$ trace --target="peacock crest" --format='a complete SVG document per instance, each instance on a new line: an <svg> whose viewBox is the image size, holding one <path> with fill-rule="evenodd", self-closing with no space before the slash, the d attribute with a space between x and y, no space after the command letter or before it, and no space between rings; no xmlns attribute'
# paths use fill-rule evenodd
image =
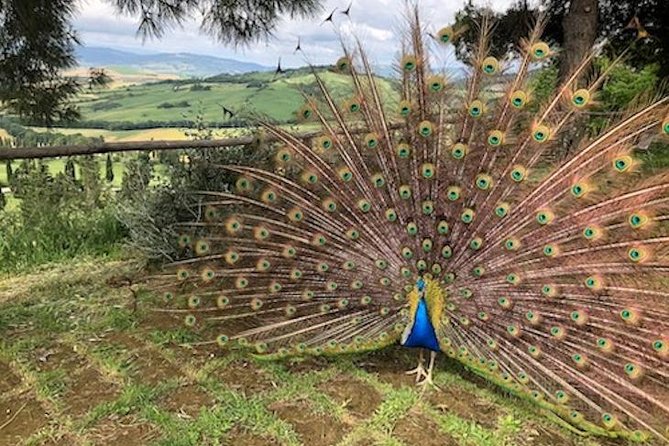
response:
<svg viewBox="0 0 669 446"><path fill-rule="evenodd" d="M597 93L609 71L588 75L594 50L544 102L536 103L529 79L531 70L550 59L556 51L541 39L543 21L538 19L512 58L499 60L489 55L492 23L481 22L464 87L436 65L463 30L450 27L427 29L413 10L397 66L397 93L383 90L359 41L346 45L331 69L351 81L348 95L334 95L317 69L313 74L319 92L307 94L296 116L306 127L318 129L315 136L306 140L283 128L263 123L263 132L274 141L272 167L219 166L237 176L233 191L202 191L200 220L185 224L179 242L185 258L169 265L154 278L170 309L223 348L242 347L270 357L358 352L404 342L418 329L432 329L440 351L512 393L528 398L584 431L629 439L669 438L669 173L645 174L633 149L646 135L669 137L669 97L639 100L593 135L571 144L567 158L554 156L571 125L597 101Z"/></svg>

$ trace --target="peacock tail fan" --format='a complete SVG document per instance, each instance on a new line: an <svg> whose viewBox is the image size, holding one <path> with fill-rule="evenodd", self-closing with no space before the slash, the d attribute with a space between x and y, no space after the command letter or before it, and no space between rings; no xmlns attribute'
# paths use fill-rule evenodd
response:
<svg viewBox="0 0 669 446"><path fill-rule="evenodd" d="M430 313L442 351L493 382L548 409L583 431L630 439L669 438L669 173L643 174L634 151L637 143L650 135L669 136L669 97L638 101L596 133L572 144L565 160L554 161L563 134L596 102L597 92L608 73L589 74L593 51L544 103L534 104L529 71L551 59L555 51L541 39L543 21L538 20L512 59L498 60L488 55L492 23L481 23L465 86L458 89L445 73L432 68L462 31L448 26L429 34L413 11L397 68L400 74L397 97L382 89L360 44L347 45L332 70L351 80L347 98L332 95L321 72L313 70L318 93L305 96L304 106L296 112L300 121L320 128L318 136L305 140L280 127L263 123L265 134L277 141L273 171L247 166L220 166L238 176L233 191L202 191L202 219L184 225L179 244L192 256L168 265L152 280L173 304L162 310L182 313L186 324L211 335L208 344L243 346L268 357L365 351L398 342L416 309L416 280L427 280Z"/></svg>

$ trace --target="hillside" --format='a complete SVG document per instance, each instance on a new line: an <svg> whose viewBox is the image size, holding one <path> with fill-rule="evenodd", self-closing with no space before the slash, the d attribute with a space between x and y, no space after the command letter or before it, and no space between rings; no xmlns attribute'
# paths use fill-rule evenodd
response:
<svg viewBox="0 0 669 446"><path fill-rule="evenodd" d="M271 68L259 64L231 59L188 53L156 53L142 54L101 47L95 47L79 46L76 52L77 61L81 67L105 67L124 74L144 74L148 73L162 75L175 75L182 78L195 77L204 77L222 73L243 73L254 71L272 70Z"/></svg>
<svg viewBox="0 0 669 446"><path fill-rule="evenodd" d="M82 113L82 127L96 127L114 130L152 127L179 126L201 114L207 122L222 126L243 125L251 118L259 115L280 123L294 123L294 113L303 103L301 92L315 94L317 89L313 76L308 69L290 70L279 78L268 72L257 72L238 75L218 75L201 82L172 80L149 84L137 85L88 93L81 96L78 103ZM319 73L334 95L342 100L347 99L352 93L350 77L323 70ZM391 80L380 78L380 84L385 97L391 98L391 104L396 101ZM222 105L235 113L234 120L223 116Z"/></svg>

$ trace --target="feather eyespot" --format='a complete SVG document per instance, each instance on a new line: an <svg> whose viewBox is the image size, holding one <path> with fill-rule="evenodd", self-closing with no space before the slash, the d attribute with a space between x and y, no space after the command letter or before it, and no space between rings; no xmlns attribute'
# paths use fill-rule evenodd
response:
<svg viewBox="0 0 669 446"><path fill-rule="evenodd" d="M431 251L433 246L433 242L431 239L427 238L424 238L422 242L422 248L424 252L429 252Z"/></svg>
<svg viewBox="0 0 669 446"><path fill-rule="evenodd" d="M474 118L477 118L483 115L485 111L485 107L482 101L478 100L475 100L469 105L468 110L470 116Z"/></svg>
<svg viewBox="0 0 669 446"><path fill-rule="evenodd" d="M451 43L453 39L455 34L453 28L451 27L445 27L441 29L440 29L436 35L437 40L442 44L446 44Z"/></svg>
<svg viewBox="0 0 669 446"><path fill-rule="evenodd" d="M434 202L430 200L428 200L421 203L421 208L424 215L431 215L434 211Z"/></svg>
<svg viewBox="0 0 669 446"><path fill-rule="evenodd" d="M398 157L404 159L408 158L410 156L411 152L411 148L408 144L404 143L402 143L397 146L396 151Z"/></svg>
<svg viewBox="0 0 669 446"><path fill-rule="evenodd" d="M536 60L540 60L546 58L550 53L550 49L548 45L544 42L538 42L531 46L531 52L532 58Z"/></svg>
<svg viewBox="0 0 669 446"><path fill-rule="evenodd" d="M498 72L499 66L499 61L495 57L489 56L484 59L481 65L482 72L490 76Z"/></svg>
<svg viewBox="0 0 669 446"><path fill-rule="evenodd" d="M401 60L400 64L402 68L405 72L414 72L418 64L416 57L412 55L405 55Z"/></svg>
<svg viewBox="0 0 669 446"><path fill-rule="evenodd" d="M339 58L336 63L335 65L338 71L344 73L350 72L351 65L351 61L349 57L345 56L344 56L340 58Z"/></svg>
<svg viewBox="0 0 669 446"><path fill-rule="evenodd" d="M574 107L578 108L582 108L586 106L589 102L590 98L590 94L589 90L585 89L579 89L574 92L571 97L571 102Z"/></svg>
<svg viewBox="0 0 669 446"><path fill-rule="evenodd" d="M499 130L493 130L488 134L487 141L488 145L492 146L493 147L497 147L501 146L504 142L504 132L503 132Z"/></svg>
<svg viewBox="0 0 669 446"><path fill-rule="evenodd" d="M411 113L413 109L411 102L410 102L406 100L402 100L399 105L399 114L404 117L408 117Z"/></svg>
<svg viewBox="0 0 669 446"><path fill-rule="evenodd" d="M468 150L468 146L462 143L458 143L453 146L451 150L451 154L454 159L460 160L464 158L467 154Z"/></svg>
<svg viewBox="0 0 669 446"><path fill-rule="evenodd" d="M524 107L527 101L527 95L524 91L520 90L517 90L512 93L510 98L510 102L512 106L518 109L520 109Z"/></svg>

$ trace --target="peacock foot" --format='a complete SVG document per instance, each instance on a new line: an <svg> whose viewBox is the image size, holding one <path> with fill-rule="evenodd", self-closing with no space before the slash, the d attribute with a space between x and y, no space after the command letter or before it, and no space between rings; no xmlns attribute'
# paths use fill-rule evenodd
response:
<svg viewBox="0 0 669 446"><path fill-rule="evenodd" d="M422 363L419 363L417 367L414 369L409 370L405 372L405 374L410 375L415 374L416 376L416 383L418 384L423 377L427 376L427 372Z"/></svg>
<svg viewBox="0 0 669 446"><path fill-rule="evenodd" d="M415 381L417 385L423 377L427 376L426 370L423 364L424 362L423 352L421 349L419 356L418 364L416 368L406 371L405 374L410 375L415 374L416 376Z"/></svg>
<svg viewBox="0 0 669 446"><path fill-rule="evenodd" d="M428 368L426 372L424 372L424 376L425 376L423 380L419 382L417 380L417 385L422 388L421 392L424 393L428 388L432 388L438 391L442 390L433 382L433 375L434 365L436 357L436 352L431 351L430 360Z"/></svg>

